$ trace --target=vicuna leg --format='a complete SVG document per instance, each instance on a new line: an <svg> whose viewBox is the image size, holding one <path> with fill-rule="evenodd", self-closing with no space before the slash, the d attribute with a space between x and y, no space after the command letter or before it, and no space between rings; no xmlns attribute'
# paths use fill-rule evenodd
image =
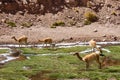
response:
<svg viewBox="0 0 120 80"><path fill-rule="evenodd" d="M21 45L19 42L19 47L20 49Z"/></svg>
<svg viewBox="0 0 120 80"><path fill-rule="evenodd" d="M89 63L90 62L86 61L86 70L90 69L89 68Z"/></svg>
<svg viewBox="0 0 120 80"><path fill-rule="evenodd" d="M25 42L26 48L28 44L26 40Z"/></svg>
<svg viewBox="0 0 120 80"><path fill-rule="evenodd" d="M96 60L96 61L99 65L99 69L101 69L101 63L99 59L99 55Z"/></svg>

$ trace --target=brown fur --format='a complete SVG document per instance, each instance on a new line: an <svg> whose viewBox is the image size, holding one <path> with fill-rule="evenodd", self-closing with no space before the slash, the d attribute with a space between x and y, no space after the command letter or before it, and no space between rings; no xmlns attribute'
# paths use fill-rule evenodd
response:
<svg viewBox="0 0 120 80"><path fill-rule="evenodd" d="M92 38L89 42L89 46L92 47L93 51L95 51L96 45L96 41L93 39Z"/></svg>
<svg viewBox="0 0 120 80"><path fill-rule="evenodd" d="M47 44L50 44L51 45L53 41L51 38L46 38L42 40L38 40L38 42L42 42L43 43L43 47L45 43L47 47Z"/></svg>
<svg viewBox="0 0 120 80"><path fill-rule="evenodd" d="M90 62L95 61L99 64L99 68L101 69L101 63L99 59L100 58L100 54L93 52L95 53L91 53L83 57L80 56L79 53L75 53L74 55L77 55L78 58L83 61L86 62L86 69L88 69L90 65Z"/></svg>
<svg viewBox="0 0 120 80"><path fill-rule="evenodd" d="M27 39L29 39L25 36L22 36L17 39L14 35L12 38L13 39L19 43L19 47L20 45L21 44L23 43L27 44Z"/></svg>

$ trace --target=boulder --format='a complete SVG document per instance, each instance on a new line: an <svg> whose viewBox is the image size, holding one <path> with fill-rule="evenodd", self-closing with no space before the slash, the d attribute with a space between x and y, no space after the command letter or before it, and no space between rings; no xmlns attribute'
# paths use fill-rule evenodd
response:
<svg viewBox="0 0 120 80"><path fill-rule="evenodd" d="M17 57L21 55L22 53L22 51L17 49L11 49L10 52L10 56Z"/></svg>

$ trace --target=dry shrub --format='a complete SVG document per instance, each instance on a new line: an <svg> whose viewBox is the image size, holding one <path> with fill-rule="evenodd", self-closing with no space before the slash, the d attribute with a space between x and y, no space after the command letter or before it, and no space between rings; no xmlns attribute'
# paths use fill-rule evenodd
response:
<svg viewBox="0 0 120 80"><path fill-rule="evenodd" d="M13 27L17 27L15 23L11 21L7 21L6 24L9 26Z"/></svg>
<svg viewBox="0 0 120 80"><path fill-rule="evenodd" d="M64 26L66 24L62 21L58 21L53 23L51 28L55 26Z"/></svg>
<svg viewBox="0 0 120 80"><path fill-rule="evenodd" d="M85 20L84 24L91 24L92 22L96 22L98 19L97 15L91 12L87 12L84 14Z"/></svg>
<svg viewBox="0 0 120 80"><path fill-rule="evenodd" d="M33 24L34 23L26 22L21 24L23 27L27 27L28 28L32 26Z"/></svg>

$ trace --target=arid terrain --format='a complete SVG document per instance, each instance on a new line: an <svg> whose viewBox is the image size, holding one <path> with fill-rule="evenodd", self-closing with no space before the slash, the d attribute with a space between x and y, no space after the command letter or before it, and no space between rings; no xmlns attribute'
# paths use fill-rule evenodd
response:
<svg viewBox="0 0 120 80"><path fill-rule="evenodd" d="M0 0L0 44L11 44L13 43L18 44L17 42L12 39L11 39L14 35L17 39L23 35L27 36L28 38L28 43L31 44L38 44L38 39L43 39L48 37L52 38L55 43L66 42L84 42L88 41L93 38L97 41L120 41L120 0ZM52 73L53 71L52 72L43 70L39 72L35 75L28 77L32 80L58 80L55 78L50 78L45 76L45 74ZM114 59L108 57L103 60L103 66L107 66L118 65L118 60L112 60ZM91 79L85 78L81 79L78 80L89 80ZM106 80L117 80L113 78L115 77L108 79ZM42 57L37 60L39 60L38 64L40 64L40 60ZM64 57L58 57L59 59ZM77 80L75 79L70 79L73 80ZM87 14L87 18L86 16L85 14ZM56 59L56 56L55 58L52 59ZM41 65L37 65L40 66L42 66Z"/></svg>
<svg viewBox="0 0 120 80"><path fill-rule="evenodd" d="M10 37L14 36L18 38L23 35L26 35L28 38L28 42L31 43L37 43L38 39L42 39L47 37L51 37L54 41L55 42L65 42L88 41L93 38L97 40L98 41L120 41L120 0L97 0L89 1L89 2L86 0L86 2L81 0L55 0L54 2L50 0L47 3L47 0L42 0L44 1L39 2L41 0L33 0L32 2L22 3L22 0L21 1L20 3L15 1L17 1L18 0L8 1L0 0L0 44L17 43ZM84 14L88 12L91 12L97 15L98 19L98 20L88 25L85 24L85 19L86 21ZM58 22L61 22L65 24L63 25L55 25L53 24ZM17 4L18 5L13 5L13 4Z"/></svg>

